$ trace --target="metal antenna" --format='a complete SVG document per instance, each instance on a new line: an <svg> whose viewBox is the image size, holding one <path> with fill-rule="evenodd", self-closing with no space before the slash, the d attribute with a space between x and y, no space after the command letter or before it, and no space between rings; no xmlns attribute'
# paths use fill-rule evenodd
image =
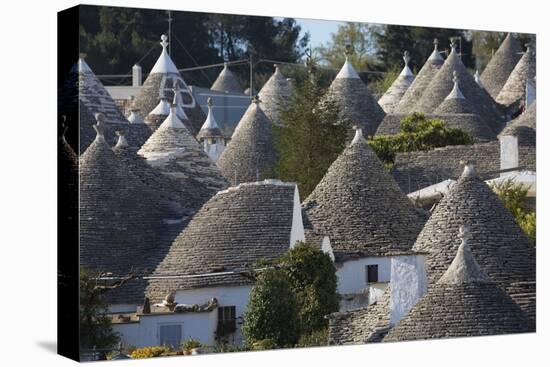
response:
<svg viewBox="0 0 550 367"><path fill-rule="evenodd" d="M172 45L171 36L171 26L173 19L171 16L171 11L169 10L167 10L168 18L167 17L168 25L168 37L169 42L168 47L168 53L171 57L171 43Z"/></svg>

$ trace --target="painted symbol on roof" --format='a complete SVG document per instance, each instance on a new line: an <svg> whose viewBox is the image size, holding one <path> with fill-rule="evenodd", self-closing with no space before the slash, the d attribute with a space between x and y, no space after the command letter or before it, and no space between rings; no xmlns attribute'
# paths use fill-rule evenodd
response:
<svg viewBox="0 0 550 367"><path fill-rule="evenodd" d="M173 95L175 87L179 87L179 101L181 102L180 106L186 108L194 108L196 104L195 100L189 88L181 76L172 74L170 75L164 75L161 81L159 91L159 98L166 97L170 95Z"/></svg>

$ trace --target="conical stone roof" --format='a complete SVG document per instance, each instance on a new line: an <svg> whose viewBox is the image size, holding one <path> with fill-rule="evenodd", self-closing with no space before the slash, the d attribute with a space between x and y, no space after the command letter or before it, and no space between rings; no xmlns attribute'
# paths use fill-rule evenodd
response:
<svg viewBox="0 0 550 367"><path fill-rule="evenodd" d="M231 140L221 155L217 163L222 173L233 185L245 182L257 181L266 178L273 178L277 154L273 138L272 124L260 107L258 99L255 98L239 122L232 136Z"/></svg>
<svg viewBox="0 0 550 367"><path fill-rule="evenodd" d="M442 114L453 113L457 114L470 113L468 114L476 113L474 109L469 100L466 99L460 89L458 77L456 71L453 74L453 88L449 94L439 106L435 109L434 114Z"/></svg>
<svg viewBox="0 0 550 367"><path fill-rule="evenodd" d="M426 269L429 286L435 283L442 275L450 265L460 244L457 234L460 227L465 224L470 225L471 240L471 249L477 262L489 276L504 287L515 281L535 280L535 252L528 239L516 223L514 218L498 197L477 175L472 165L466 165L463 173L457 182L438 204L420 233L413 248L414 250L429 253L426 257Z"/></svg>
<svg viewBox="0 0 550 367"><path fill-rule="evenodd" d="M135 106L140 109L141 116L145 118L158 104L160 97L165 96L170 100L174 100L174 87L178 86L183 109L190 120L192 129L190 130L194 137L198 132L205 118L205 114L197 103L185 81L168 54L166 48L168 44L166 35L162 35L161 40L162 52L141 88L135 99Z"/></svg>
<svg viewBox="0 0 550 367"><path fill-rule="evenodd" d="M264 85L259 92L258 96L260 99L260 106L268 118L276 125L281 125L279 118L279 114L282 108L288 103L294 92L294 88L292 84L281 72L278 65L274 64L275 70L273 74Z"/></svg>
<svg viewBox="0 0 550 367"><path fill-rule="evenodd" d="M490 121L492 130L498 133L502 128L502 116L496 105L487 92L481 89L472 76L465 67L456 51L454 44L451 44L452 50L449 56L437 74L432 80L415 106L412 110L425 113L433 113L436 108L440 105L453 89L454 84L453 79L455 70L460 81L460 88L465 98L471 101L475 101L474 107L479 115L487 121Z"/></svg>
<svg viewBox="0 0 550 367"><path fill-rule="evenodd" d="M408 51L405 51L404 57L405 65L403 69L396 79L384 94L379 100L378 102L386 114L391 113L394 111L397 105L413 82L415 78L414 75L408 65L410 58Z"/></svg>
<svg viewBox="0 0 550 367"><path fill-rule="evenodd" d="M446 272L428 291L399 323L384 337L383 341L393 341L491 335L531 332L535 331L535 325L511 297L487 276L477 263L469 247L467 240L463 239L452 262Z"/></svg>
<svg viewBox="0 0 550 367"><path fill-rule="evenodd" d="M483 71L480 78L482 84L492 97L495 100L503 87L511 73L521 57L522 49L516 37L509 33L508 34Z"/></svg>
<svg viewBox="0 0 550 367"><path fill-rule="evenodd" d="M332 99L340 108L341 117L347 119L351 125L359 126L368 135L374 135L379 124L385 116L385 113L368 89L366 84L362 81L350 62L347 59L328 89L326 98Z"/></svg>
<svg viewBox="0 0 550 367"><path fill-rule="evenodd" d="M499 134L499 137L503 136L512 135L518 137L518 141L520 145L536 145L536 100L527 108L527 110L515 119L509 122L505 129Z"/></svg>
<svg viewBox="0 0 550 367"><path fill-rule="evenodd" d="M80 159L80 265L87 268L108 271L124 276L129 270L142 268L156 251L159 236L164 228L162 221L173 214L164 205L157 194L147 187L118 159L105 140L101 123L93 126L99 131L97 137Z"/></svg>
<svg viewBox="0 0 550 367"><path fill-rule="evenodd" d="M234 74L229 70L227 63L224 63L224 67L213 84L210 89L215 91L233 93L243 93L243 90Z"/></svg>
<svg viewBox="0 0 550 367"><path fill-rule="evenodd" d="M329 236L337 262L349 257L380 256L410 251L424 221L387 171L366 142L359 128L352 142L341 154L330 167L324 177L302 205L306 231L316 232L323 236Z"/></svg>
<svg viewBox="0 0 550 367"><path fill-rule="evenodd" d="M262 182L244 183L219 192L209 200L193 218L189 224L175 240L166 256L154 272L154 276L168 276L181 275L189 277L151 280L146 293L154 301L160 301L170 292L189 288L250 284L250 280L242 275L228 273L233 271L244 270L259 259L275 259L290 248L294 208L297 192L296 184L285 183L275 180L267 180ZM203 275L200 277L191 277L194 275Z"/></svg>
<svg viewBox="0 0 550 367"><path fill-rule="evenodd" d="M209 97L207 102L208 108L208 112L207 117L198 134L197 137L198 140L204 139L210 137L224 137L215 119L213 112L213 103L211 98Z"/></svg>
<svg viewBox="0 0 550 367"><path fill-rule="evenodd" d="M426 88L442 66L444 61L438 49L438 42L436 38L434 41L434 49L432 53L418 73L418 74L397 105L394 110L395 113L405 113L407 114L413 112L413 108L418 101L420 99Z"/></svg>
<svg viewBox="0 0 550 367"><path fill-rule="evenodd" d="M535 46L527 45L527 49L509 76L506 82L499 93L496 99L497 102L505 106L510 106L520 102L525 97L526 85L528 80L536 77L536 55L534 47Z"/></svg>
<svg viewBox="0 0 550 367"><path fill-rule="evenodd" d="M187 188L193 191L194 195L208 199L216 192L227 187L227 183L214 163L204 151L198 142L177 116L176 106L172 105L170 114L162 124L151 136L137 153L147 159L148 164L156 168L162 173L180 181L184 184L192 180L200 183L200 186Z"/></svg>
<svg viewBox="0 0 550 367"><path fill-rule="evenodd" d="M94 114L99 113L103 114L106 123L104 135L109 145L116 145L117 137L114 130L126 128L129 132L128 139L130 146L141 146L150 135L150 130L137 125L130 126L129 122L120 110L113 99L85 61L85 54L81 54L79 60L73 67L59 93L60 113L75 117L70 120L75 129L78 122L80 131L79 141L69 141L75 152L83 153L94 139L96 135L92 126L95 122ZM75 120L78 115L80 120ZM77 113L74 109L78 109Z"/></svg>
<svg viewBox="0 0 550 367"><path fill-rule="evenodd" d="M189 179L182 183L183 178L176 179L167 175L160 174L157 169L150 166L145 158L137 154L137 150L129 148L126 142L124 131L116 131L120 138L113 150L116 155L141 182L159 195L160 198L168 203L175 214L174 219L179 219L182 223L186 223L200 208L205 203L206 199L196 195L192 188L202 186L199 182Z"/></svg>
<svg viewBox="0 0 550 367"><path fill-rule="evenodd" d="M153 132L161 125L168 116L170 112L170 108L171 104L165 96L160 98L158 103L153 110L149 113L145 119L145 122Z"/></svg>

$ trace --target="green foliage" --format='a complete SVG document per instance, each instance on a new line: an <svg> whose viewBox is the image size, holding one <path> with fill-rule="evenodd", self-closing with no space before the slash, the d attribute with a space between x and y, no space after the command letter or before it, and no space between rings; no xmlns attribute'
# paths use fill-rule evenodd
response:
<svg viewBox="0 0 550 367"><path fill-rule="evenodd" d="M324 316L339 310L339 298L337 292L337 283L336 270L334 264L329 256L317 248L305 243L297 243L294 248L285 253L280 259L281 268L289 278L293 292L296 294L298 301L301 334L309 334L315 331L325 329L328 325L328 321Z"/></svg>
<svg viewBox="0 0 550 367"><path fill-rule="evenodd" d="M411 68L419 70L432 52L434 47L433 42L434 38L437 38L439 42L439 50L450 52L450 37L461 37L460 42L457 42L458 47L458 51L462 53L461 59L467 67L472 68L475 66L475 61L472 55L472 43L470 40L468 31L457 29L406 26L396 25L384 25L372 31L372 36L374 40L378 58L384 62L384 69L403 68L403 51L408 50L411 55L411 60L410 64Z"/></svg>
<svg viewBox="0 0 550 367"><path fill-rule="evenodd" d="M157 357L170 355L174 353L169 346L155 346L153 347L147 347L135 349L129 356L133 359L140 359Z"/></svg>
<svg viewBox="0 0 550 367"><path fill-rule="evenodd" d="M297 84L294 93L291 97L287 106L282 109L280 117L283 126L274 126L275 143L279 159L276 165L277 173L281 180L297 182L301 194L305 199L322 178L328 168L344 148L348 131L349 122L339 119L339 109L334 101L321 100L325 91L315 82L305 79L302 84Z"/></svg>
<svg viewBox="0 0 550 367"><path fill-rule="evenodd" d="M191 339L188 339L184 342L182 344L182 348L183 350L188 352L195 348L198 348L202 346L202 345L198 340L190 338Z"/></svg>
<svg viewBox="0 0 550 367"><path fill-rule="evenodd" d="M316 48L315 50L320 56L321 62L333 68L339 69L345 61L345 56L346 46L350 44L353 48L353 54L348 58L356 70L360 71L370 69L379 62L372 56L374 52L373 42L371 37L369 37L370 31L373 26L366 23L348 22L338 26L338 30L331 35L331 41L325 45Z"/></svg>
<svg viewBox="0 0 550 367"><path fill-rule="evenodd" d="M307 44L309 35L300 36L300 27L293 18L279 18L225 14L211 14L195 12L173 11L171 15L173 19L172 25L171 56L180 68L218 63L224 60L236 60L249 57L249 45L252 49L254 57L292 62L299 61ZM96 74L129 74L134 63L139 62L145 72L151 69L159 53L160 35L168 32L167 13L163 10L113 7L82 6L81 10L79 31L81 50L88 53L87 60ZM183 74L189 84L208 86L212 84L220 69L214 68ZM260 63L255 68L256 90L261 86L260 82L273 72L272 63ZM245 87L248 83L248 66L237 66L232 69ZM110 82L120 82L119 78Z"/></svg>
<svg viewBox="0 0 550 367"><path fill-rule="evenodd" d="M278 344L272 339L265 339L254 342L251 347L252 350L267 350L276 349L278 348Z"/></svg>
<svg viewBox="0 0 550 367"><path fill-rule="evenodd" d="M252 346L257 342L266 339L270 339L277 345L282 347L295 345L299 338L299 330L298 307L296 296L292 290L289 280L286 274L276 269L269 269L261 273L258 277L256 283L251 292L249 298L242 328L243 334L247 340L247 343Z"/></svg>
<svg viewBox="0 0 550 367"><path fill-rule="evenodd" d="M371 92L375 94L376 96L381 97L390 87L400 74L401 69L395 67L385 73L383 77L369 84L369 88Z"/></svg>
<svg viewBox="0 0 550 367"><path fill-rule="evenodd" d="M103 292L98 288L94 279L97 275L81 267L80 276L80 344L81 349L93 349L94 347L98 349L110 348L119 342L119 334L113 331L110 318L107 313L108 309L101 296Z"/></svg>
<svg viewBox="0 0 550 367"><path fill-rule="evenodd" d="M503 181L499 184L493 184L491 188L499 197L503 201L504 205L513 215L517 223L533 243L536 243L536 214L527 208L526 203L528 190L520 185L515 184L511 179Z"/></svg>
<svg viewBox="0 0 550 367"><path fill-rule="evenodd" d="M406 152L428 150L438 147L442 147L450 145L465 145L474 143L474 139L467 133L460 129L448 127L443 120L437 119L427 119L425 115L421 113L413 113L402 120L399 133L394 135L382 135L373 137L368 142L379 158L387 165L391 166L394 162L395 156L397 152Z"/></svg>
<svg viewBox="0 0 550 367"><path fill-rule="evenodd" d="M307 347L324 346L328 345L328 327L315 331L309 334L305 334L301 336L297 346L300 347Z"/></svg>

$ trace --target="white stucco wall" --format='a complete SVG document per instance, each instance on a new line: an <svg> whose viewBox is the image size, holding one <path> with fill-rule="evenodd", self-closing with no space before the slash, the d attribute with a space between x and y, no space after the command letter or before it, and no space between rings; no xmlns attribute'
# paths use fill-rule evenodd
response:
<svg viewBox="0 0 550 367"><path fill-rule="evenodd" d="M155 346L160 345L160 325L178 324L182 326L182 342L190 338L196 339L205 344L212 345L215 343L213 331L215 330L217 321L217 310L214 311L201 313L189 313L153 314L141 316L139 323L121 324L114 324L113 329L121 334L121 340L124 345L130 345L138 347Z"/></svg>
<svg viewBox="0 0 550 367"><path fill-rule="evenodd" d="M419 298L426 294L427 284L425 266L425 255L408 255L406 256L397 256L392 258L391 265L391 277L392 281L391 285L390 318L390 323L395 324L415 305Z"/></svg>
<svg viewBox="0 0 550 367"><path fill-rule="evenodd" d="M331 244L330 239L328 236L324 236L322 240L321 246L321 250L325 253L329 255L329 256L334 263L335 259L335 258Z"/></svg>
<svg viewBox="0 0 550 367"><path fill-rule="evenodd" d="M218 140L216 144L212 144L208 142L208 138L203 141L203 148L204 150L211 159L215 162L218 160L225 148L225 144L222 143L218 137Z"/></svg>
<svg viewBox="0 0 550 367"><path fill-rule="evenodd" d="M289 247L293 248L297 241L305 241L305 234L303 224L301 207L299 193L297 184L295 185L294 196L293 213L292 224Z"/></svg>
<svg viewBox="0 0 550 367"><path fill-rule="evenodd" d="M518 142L518 138L515 136L506 135L499 138L500 142L500 166L501 170L516 168L519 166L519 157ZM500 175L505 175L511 172L504 172Z"/></svg>
<svg viewBox="0 0 550 367"><path fill-rule="evenodd" d="M391 278L391 257L368 257L355 260L346 261L337 268L338 284L338 292L342 294L358 293L367 287L366 278L366 266L377 264L378 266L378 278L379 282L389 282Z"/></svg>
<svg viewBox="0 0 550 367"><path fill-rule="evenodd" d="M182 340L193 338L207 345L214 345L218 318L218 312L216 308L213 312L193 313L150 314L141 316L139 323L123 324L114 324L114 330L121 333L122 342L127 345L134 345L139 347L160 345L159 325L163 324L175 323L182 325ZM236 306L237 330L232 337L228 338L230 343L237 344L242 343L242 334L240 330L240 325L252 286L229 286L227 287L216 287L177 291L175 297L175 301L180 304L203 304L214 297L218 300L219 307Z"/></svg>

